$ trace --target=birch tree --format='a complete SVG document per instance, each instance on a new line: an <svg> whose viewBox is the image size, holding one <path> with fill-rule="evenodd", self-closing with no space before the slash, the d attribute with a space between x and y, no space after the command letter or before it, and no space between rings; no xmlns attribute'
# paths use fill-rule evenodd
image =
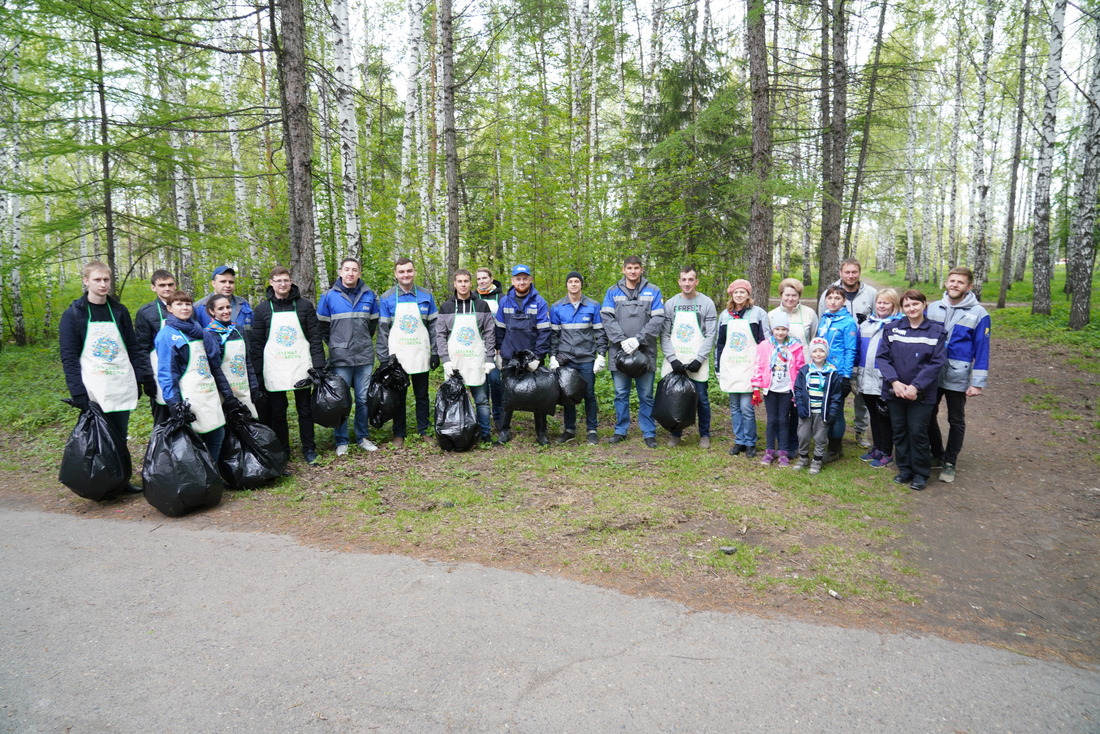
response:
<svg viewBox="0 0 1100 734"><path fill-rule="evenodd" d="M343 197L344 231L344 256L360 259L362 246L359 217L358 166L357 154L358 134L353 92L354 71L352 61L351 45L352 41L349 15L348 0L332 0L331 31L335 65L335 89L341 168L341 180Z"/></svg>
<svg viewBox="0 0 1100 734"><path fill-rule="evenodd" d="M1084 99L1085 111L1077 153L1074 159L1077 165L1074 178L1074 202L1069 243L1067 249L1067 284L1071 297L1069 324L1071 329L1080 330L1089 324L1092 281L1096 252L1094 224L1096 213L1098 186L1100 179L1100 23L1093 23L1096 37L1092 66Z"/></svg>

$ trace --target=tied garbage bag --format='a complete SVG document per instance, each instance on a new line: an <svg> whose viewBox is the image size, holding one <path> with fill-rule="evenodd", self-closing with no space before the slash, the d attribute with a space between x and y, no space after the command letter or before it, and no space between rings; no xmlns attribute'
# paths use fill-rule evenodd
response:
<svg viewBox="0 0 1100 734"><path fill-rule="evenodd" d="M661 379L658 384L654 401L653 419L669 432L682 430L696 422L697 396L693 382L686 374L671 372Z"/></svg>
<svg viewBox="0 0 1100 734"><path fill-rule="evenodd" d="M388 363L373 372L367 388L367 405L370 425L375 428L380 428L387 422L393 419L401 408L401 404L410 382L409 376L396 358L391 357Z"/></svg>
<svg viewBox="0 0 1100 734"><path fill-rule="evenodd" d="M557 378L553 371L541 365L535 372L528 371L526 364L537 359L533 352L525 350L517 353L502 370L502 387L505 409L509 411L528 411L537 413L554 414L560 393Z"/></svg>
<svg viewBox="0 0 1100 734"><path fill-rule="evenodd" d="M636 378L641 376L647 372L649 368L649 361L646 352L646 345L642 344L633 353L629 354L620 349L615 358L615 362L616 370L631 378Z"/></svg>
<svg viewBox="0 0 1100 734"><path fill-rule="evenodd" d="M555 372L560 393L558 403L563 406L575 406L582 402L587 392L587 383L582 373L577 369L570 367L559 367Z"/></svg>
<svg viewBox="0 0 1100 734"><path fill-rule="evenodd" d="M479 430L475 410L461 375L456 372L441 384L437 392L435 402L435 434L438 445L445 451L463 452L472 448L477 441Z"/></svg>
<svg viewBox="0 0 1100 734"><path fill-rule="evenodd" d="M219 503L223 492L223 482L202 441L190 426L195 417L187 403L172 404L169 419L155 428L145 455L142 473L145 499L155 508L167 516L176 517Z"/></svg>
<svg viewBox="0 0 1100 734"><path fill-rule="evenodd" d="M285 469L285 457L282 446L272 429L255 420L247 406L237 399L230 399L223 404L226 420L226 432L218 462L218 469L228 488L235 489L253 489L279 478Z"/></svg>
<svg viewBox="0 0 1100 734"><path fill-rule="evenodd" d="M81 497L96 501L108 499L116 492L126 487L132 474L131 459L124 437L119 437L106 419L99 404L92 402L87 409L82 411L65 447L57 480ZM72 401L64 400L68 404L72 405Z"/></svg>
<svg viewBox="0 0 1100 734"><path fill-rule="evenodd" d="M352 397L350 388L340 376L326 368L320 370L311 368L308 372L309 377L295 383L295 390L312 386L311 407L314 423L329 428L337 428L349 417L352 405Z"/></svg>

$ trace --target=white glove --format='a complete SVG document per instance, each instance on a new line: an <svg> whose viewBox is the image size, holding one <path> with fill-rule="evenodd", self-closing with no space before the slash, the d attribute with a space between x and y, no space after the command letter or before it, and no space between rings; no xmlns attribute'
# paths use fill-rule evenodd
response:
<svg viewBox="0 0 1100 734"><path fill-rule="evenodd" d="M636 351L640 345L639 339L631 337L620 343L620 347L629 355Z"/></svg>
<svg viewBox="0 0 1100 734"><path fill-rule="evenodd" d="M494 362L495 366L498 370L502 369L503 363L501 355L498 353L495 357Z"/></svg>
<svg viewBox="0 0 1100 734"><path fill-rule="evenodd" d="M485 361L485 373L488 374L492 372L496 367L495 361Z"/></svg>
<svg viewBox="0 0 1100 734"><path fill-rule="evenodd" d="M539 365L539 360L532 360L527 363L526 367L529 372L534 372L538 369Z"/></svg>
<svg viewBox="0 0 1100 734"><path fill-rule="evenodd" d="M454 365L451 361L447 361L442 364L443 372L445 378L450 376L454 369Z"/></svg>
<svg viewBox="0 0 1100 734"><path fill-rule="evenodd" d="M549 360L549 366L551 370L557 370L560 366L559 362L555 356L551 356Z"/></svg>
<svg viewBox="0 0 1100 734"><path fill-rule="evenodd" d="M594 374L598 373L605 369L606 365L606 358L602 355L597 355L594 361L593 366L593 370Z"/></svg>

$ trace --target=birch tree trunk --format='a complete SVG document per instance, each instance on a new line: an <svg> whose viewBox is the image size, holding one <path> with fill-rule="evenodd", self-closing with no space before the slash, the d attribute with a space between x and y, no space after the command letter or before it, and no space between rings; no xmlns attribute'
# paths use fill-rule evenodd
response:
<svg viewBox="0 0 1100 734"><path fill-rule="evenodd" d="M258 244L253 228L253 223L243 171L238 118L234 115L228 118L230 152L233 165L233 195L236 214L236 226L238 238L247 243L249 255L249 275L254 288L260 281ZM220 58L220 69L223 105L228 109L235 108L233 88L235 80L239 72L238 58L236 54L222 54Z"/></svg>
<svg viewBox="0 0 1100 734"><path fill-rule="evenodd" d="M840 231L846 155L847 75L847 13L844 0L834 0L830 9L829 0L822 0L822 74L822 124L825 129L826 142L823 146L823 188L822 229L819 274L819 290L834 280L839 269L840 253Z"/></svg>
<svg viewBox="0 0 1100 734"><path fill-rule="evenodd" d="M332 0L332 40L334 51L336 86L335 90L341 163L344 223L344 256L360 259L362 246L359 217L359 195L357 179L358 163L357 157L358 133L353 93L353 69L351 47L351 35L348 0Z"/></svg>
<svg viewBox="0 0 1100 734"><path fill-rule="evenodd" d="M1023 12L1023 26L1018 69L1018 78L1016 100L1017 104L1009 185L1006 219L1006 228L1002 255L1000 289L996 308L1005 308L1007 293L1011 283L1016 216L1016 202L1018 171L1021 159L1025 97L1027 50L1028 46L1031 0L1025 0Z"/></svg>
<svg viewBox="0 0 1100 734"><path fill-rule="evenodd" d="M1092 68L1084 103L1086 107L1078 153L1075 158L1080 168L1075 180L1074 203L1070 238L1067 249L1067 284L1071 297L1069 324L1070 329L1081 330L1089 324L1093 269L1095 265L1096 249L1094 232L1098 187L1100 180L1100 23L1095 23L1096 37Z"/></svg>
<svg viewBox="0 0 1100 734"><path fill-rule="evenodd" d="M905 207L906 247L905 278L910 286L917 282L917 244L915 238L915 210L918 146L918 116L916 104L910 106L908 111L907 172L905 179ZM913 101L919 99L919 88L915 78L911 82L912 89L910 97Z"/></svg>
<svg viewBox="0 0 1100 734"><path fill-rule="evenodd" d="M993 48L993 40L997 9L994 0L985 0L986 15L980 67L978 76L979 90L979 99L975 127L975 154L974 163L975 187L977 195L977 219L971 264L974 275L972 290L979 299L988 269L989 252L988 235L989 209L989 182L992 177L992 169L987 176L985 157L985 132L989 79L989 66Z"/></svg>
<svg viewBox="0 0 1100 734"><path fill-rule="evenodd" d="M408 203L413 191L413 155L416 142L416 130L419 117L419 89L421 81L422 64L420 55L423 31L423 9L422 0L409 0L410 27L409 32L405 108L401 154L401 180L395 214L396 223L394 236L395 256L404 253Z"/></svg>
<svg viewBox="0 0 1100 734"><path fill-rule="evenodd" d="M453 273L459 266L459 199L457 147L455 123L455 92L452 17L452 0L440 0L440 10L441 60L443 72L443 131L445 158L447 237L446 261L448 274Z"/></svg>
<svg viewBox="0 0 1100 734"><path fill-rule="evenodd" d="M1051 315L1051 290L1050 222L1051 214L1050 193L1055 143L1056 122L1066 5L1066 0L1055 0L1051 15L1051 27L1048 56L1044 87L1043 115L1039 130L1041 138L1037 165L1032 233L1033 271L1033 297L1031 313L1038 315Z"/></svg>
<svg viewBox="0 0 1100 734"><path fill-rule="evenodd" d="M115 260L115 237L113 211L113 184L110 164L109 125L107 114L107 108L104 63L99 25L93 27L93 40L96 58L96 76L95 83L99 109L98 121L101 151L101 170L103 186L104 233L106 243L106 263L112 274L112 295L114 292L114 286L118 281L118 273ZM98 228L94 231L98 234Z"/></svg>
<svg viewBox="0 0 1100 734"><path fill-rule="evenodd" d="M961 23L957 27L957 40L955 56L954 85L954 111L950 149L950 190L948 208L949 213L948 246L948 268L954 268L958 263L958 186L959 150L962 121L963 57L963 35Z"/></svg>
<svg viewBox="0 0 1100 734"><path fill-rule="evenodd" d="M22 298L22 261L23 253L22 196L14 190L0 198L0 203L7 211L0 212L6 222L8 251L11 263L9 279L10 293L10 307L14 340L18 346L26 346L27 336ZM0 175L10 179L17 187L21 176L20 131L17 126L4 126L6 140L0 142L4 149L0 154ZM6 75L9 84L17 88L20 83L19 48L14 46L8 53L9 62ZM14 121L19 119L19 95L11 95L11 109ZM5 42L0 47L7 51L9 45ZM0 41L7 40L0 37Z"/></svg>

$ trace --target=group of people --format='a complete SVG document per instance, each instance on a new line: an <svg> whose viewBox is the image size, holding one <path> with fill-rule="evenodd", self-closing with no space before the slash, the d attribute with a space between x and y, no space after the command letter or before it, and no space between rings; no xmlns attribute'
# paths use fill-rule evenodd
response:
<svg viewBox="0 0 1100 734"><path fill-rule="evenodd" d="M378 296L361 278L361 264L352 257L341 261L337 279L315 305L301 295L286 267L272 269L264 298L253 305L236 294L236 272L227 265L213 270L210 293L195 303L167 270L155 270L150 281L156 299L138 309L133 325L127 310L111 295L111 271L97 260L84 267L85 292L61 318L61 354L71 398L79 408L96 401L122 437L141 388L150 398L155 422L165 422L185 400L196 417L192 426L216 459L224 436L224 403L237 401L275 431L289 459L288 393L294 393L302 454L307 464L317 462L317 448L308 388L298 388L311 368L329 367L347 383L355 399L354 434L359 449L377 451L369 436L367 389L375 364L400 363L410 378L417 433L429 432L428 373L442 364L446 376L458 373L474 401L481 441L510 442L513 417L502 389L502 369L575 368L585 379L584 426L588 444L599 442L595 374L609 368L614 382L615 425L609 444L626 441L631 423L631 393L638 395L637 422L647 448L658 446L653 407L659 355L662 378L673 371L687 376L695 387L700 448L710 448L711 408L708 393L711 359L719 388L730 395L734 455L757 456L756 406L764 403L768 419L761 463L820 471L825 463L841 457L845 397L854 392L855 434L873 467L897 466L895 480L923 490L935 458L941 462L940 480L951 482L965 429L965 402L985 387L989 355L989 316L970 292L973 276L965 267L951 270L943 299L929 306L920 291L878 291L862 281L858 260L844 260L839 279L824 291L817 312L801 303L803 283L789 277L780 284L780 305L769 312L753 303L751 282L740 278L729 285L724 309L699 291L695 266L680 269L677 294L665 301L659 288L646 279L641 259L631 255L623 260L622 276L598 301L585 294L585 277L577 270L566 275L564 296L551 306L535 287L529 266L514 265L506 292L488 267L454 272L452 294L437 307L433 294L417 285L415 263L404 257L394 263L394 285ZM402 448L408 431L403 393L392 425L393 447ZM564 407L560 444L577 440L577 406ZM352 440L347 421L334 430L335 453L345 456ZM549 444L547 414L533 415L537 444ZM945 398L950 428L945 445L934 416ZM619 365L627 359L646 368L626 371ZM669 446L681 445L680 431L671 433Z"/></svg>

